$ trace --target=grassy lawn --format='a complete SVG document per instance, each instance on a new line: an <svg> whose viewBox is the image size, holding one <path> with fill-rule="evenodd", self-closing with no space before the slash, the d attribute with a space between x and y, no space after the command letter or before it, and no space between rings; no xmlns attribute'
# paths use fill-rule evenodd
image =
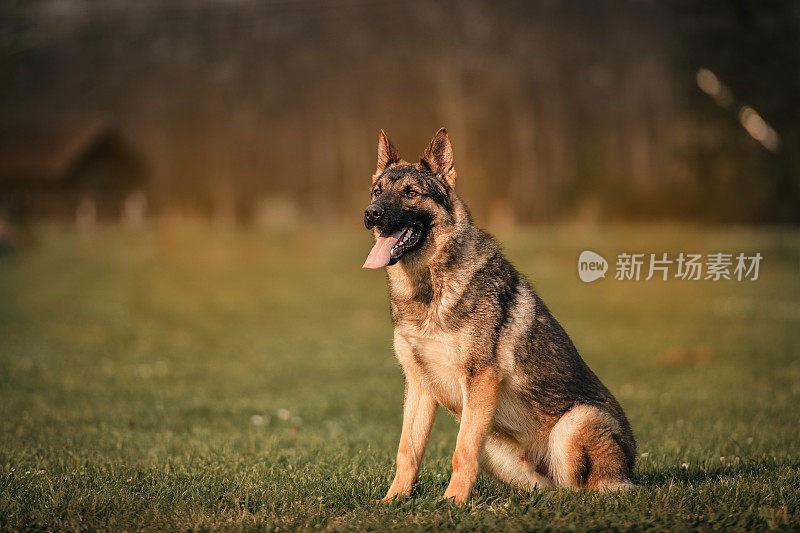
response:
<svg viewBox="0 0 800 533"><path fill-rule="evenodd" d="M799 529L800 518L800 233L796 230L703 229L686 226L598 227L559 227L501 233L508 255L529 278L573 338L581 353L626 408L639 444L634 490L625 494L558 491L518 492L481 475L473 501L465 510L439 500L448 480L457 426L444 411L439 414L417 488L410 500L385 506L375 505L390 483L401 420L402 376L391 350L391 327L383 273L359 269L371 245L366 231L339 234L230 232L188 227L164 227L135 232L106 227L89 234L43 227L36 249L0 259L0 529L192 529L197 528L330 529L645 529ZM619 282L610 277L588 285L578 281L575 262L583 249L593 249L612 261L618 252L760 252L764 257L759 281Z"/></svg>

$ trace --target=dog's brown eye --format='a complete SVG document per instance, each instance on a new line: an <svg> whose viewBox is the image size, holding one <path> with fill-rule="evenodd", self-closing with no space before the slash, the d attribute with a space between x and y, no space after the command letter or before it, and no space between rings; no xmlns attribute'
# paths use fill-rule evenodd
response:
<svg viewBox="0 0 800 533"><path fill-rule="evenodd" d="M381 187L376 187L373 191L373 195L376 196L376 197L381 195L382 191Z"/></svg>
<svg viewBox="0 0 800 533"><path fill-rule="evenodd" d="M406 197L408 198L412 198L416 196L417 196L418 192L416 190L412 189L408 189L405 194Z"/></svg>

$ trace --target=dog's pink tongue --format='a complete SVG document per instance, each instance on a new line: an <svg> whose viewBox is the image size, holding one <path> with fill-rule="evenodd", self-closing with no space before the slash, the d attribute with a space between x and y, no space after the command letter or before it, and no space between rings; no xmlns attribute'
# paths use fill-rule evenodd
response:
<svg viewBox="0 0 800 533"><path fill-rule="evenodd" d="M381 233L362 267L367 268L375 269L384 267L388 265L391 258L391 249L397 242L402 234L402 230L393 233L383 232Z"/></svg>

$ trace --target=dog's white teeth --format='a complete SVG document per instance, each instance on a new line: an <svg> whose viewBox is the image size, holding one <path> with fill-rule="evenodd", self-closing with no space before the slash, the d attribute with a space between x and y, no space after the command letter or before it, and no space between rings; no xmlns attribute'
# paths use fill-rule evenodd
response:
<svg viewBox="0 0 800 533"><path fill-rule="evenodd" d="M396 243L392 248L392 252L396 251L400 248L406 246L414 231L413 228L408 227L403 233Z"/></svg>

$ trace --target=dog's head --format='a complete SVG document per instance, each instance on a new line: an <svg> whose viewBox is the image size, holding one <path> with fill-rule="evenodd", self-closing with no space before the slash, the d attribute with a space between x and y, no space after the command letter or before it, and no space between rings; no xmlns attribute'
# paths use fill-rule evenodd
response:
<svg viewBox="0 0 800 533"><path fill-rule="evenodd" d="M371 201L364 214L365 226L375 232L376 242L365 263L363 268L379 268L395 264L403 258L425 253L429 247L432 234L453 224L453 205L456 174L453 164L453 153L451 143L446 131L443 127L435 135L418 164L403 161L383 130L379 134L377 168L372 178Z"/></svg>

